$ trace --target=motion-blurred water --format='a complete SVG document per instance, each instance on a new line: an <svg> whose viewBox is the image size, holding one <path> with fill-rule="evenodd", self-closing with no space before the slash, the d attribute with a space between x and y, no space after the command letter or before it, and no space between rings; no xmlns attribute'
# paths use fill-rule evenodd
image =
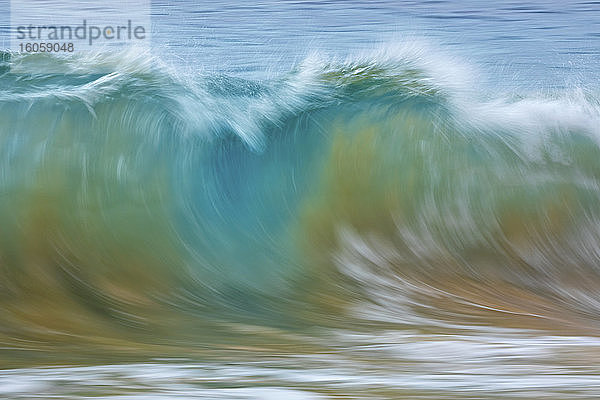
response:
<svg viewBox="0 0 600 400"><path fill-rule="evenodd" d="M112 73L98 74L85 54L63 57L2 52L0 59L0 394L3 398L248 398L252 399L397 398L467 399L482 398L591 398L600 397L600 297L600 97L598 79L600 48L600 3L596 2L301 1L229 2L153 2L152 49L94 54L94 60ZM57 73L11 74L7 64L41 63ZM0 13L0 48L8 48L9 12ZM60 11L60 4L40 0L40 22Z"/></svg>

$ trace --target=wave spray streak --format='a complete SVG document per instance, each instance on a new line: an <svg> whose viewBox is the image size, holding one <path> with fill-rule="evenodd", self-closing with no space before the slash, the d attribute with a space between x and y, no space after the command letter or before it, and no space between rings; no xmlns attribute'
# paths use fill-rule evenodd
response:
<svg viewBox="0 0 600 400"><path fill-rule="evenodd" d="M312 57L285 76L264 83L221 76L180 77L144 54L99 55L94 59L115 72L92 75L83 60L40 56L2 55L24 65L41 60L61 66L67 75L16 75L4 68L0 98L0 259L2 307L0 337L8 348L57 350L57 344L94 343L100 348L121 349L136 343L150 352L157 346L222 341L225 329L231 337L232 323L300 331L308 326L358 329L362 324L390 323L429 329L483 329L487 327L553 329L594 334L597 330L600 240L600 106L595 98L582 92L491 100L465 79L466 67L430 56L424 47L395 48L345 61Z"/></svg>

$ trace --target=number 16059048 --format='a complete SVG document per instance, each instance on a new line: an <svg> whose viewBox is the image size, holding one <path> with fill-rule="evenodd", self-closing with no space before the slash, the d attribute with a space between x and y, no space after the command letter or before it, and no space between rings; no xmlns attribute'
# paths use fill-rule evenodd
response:
<svg viewBox="0 0 600 400"><path fill-rule="evenodd" d="M61 43L57 42L51 43L40 43L35 42L31 43L19 43L20 52L31 53L39 53L46 52L51 53L66 52L70 53L74 51L74 43L71 42L67 43Z"/></svg>

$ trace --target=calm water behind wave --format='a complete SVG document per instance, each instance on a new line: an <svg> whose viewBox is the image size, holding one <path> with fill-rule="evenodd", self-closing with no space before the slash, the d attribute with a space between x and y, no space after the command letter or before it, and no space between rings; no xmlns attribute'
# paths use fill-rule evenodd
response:
<svg viewBox="0 0 600 400"><path fill-rule="evenodd" d="M153 5L153 35L154 51L162 57L195 70L264 78L285 72L311 52L325 52L341 55L352 55L380 44L421 38L479 65L495 85L536 89L580 85L597 87L597 67L600 54L600 4L595 1L509 1L489 2L477 0L457 1L281 1L270 0L253 2L223 1L196 2L154 0ZM40 1L40 20L49 20L44 16L60 11L60 6L50 0ZM6 33L10 14L4 11L0 17L0 32ZM0 34L0 47L8 47L8 39ZM1 9L8 9L7 0L1 0Z"/></svg>

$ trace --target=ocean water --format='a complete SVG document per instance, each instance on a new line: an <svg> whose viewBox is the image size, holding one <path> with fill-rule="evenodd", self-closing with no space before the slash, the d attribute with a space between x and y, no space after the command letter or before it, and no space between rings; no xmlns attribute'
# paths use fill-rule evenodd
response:
<svg viewBox="0 0 600 400"><path fill-rule="evenodd" d="M0 9L0 91L0 398L121 399L220 398L231 399L492 399L499 398L588 399L600 397L600 35L600 2L368 1L152 2L152 48L66 56L26 55L9 52L9 5L1 0ZM47 66L49 72L11 73L11 64ZM52 0L40 2L40 22L61 8Z"/></svg>

